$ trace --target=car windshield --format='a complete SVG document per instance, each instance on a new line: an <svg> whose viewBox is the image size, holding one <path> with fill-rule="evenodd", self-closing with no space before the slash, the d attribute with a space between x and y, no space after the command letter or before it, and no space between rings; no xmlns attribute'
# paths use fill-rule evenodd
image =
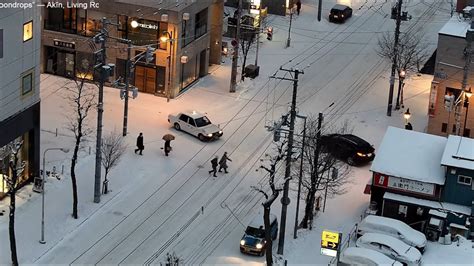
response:
<svg viewBox="0 0 474 266"><path fill-rule="evenodd" d="M245 232L248 235L255 236L253 237L263 238L265 237L265 233L263 229L253 228L255 227L248 226Z"/></svg>
<svg viewBox="0 0 474 266"><path fill-rule="evenodd" d="M211 124L210 120L205 116L198 118L195 119L196 127L201 127Z"/></svg>

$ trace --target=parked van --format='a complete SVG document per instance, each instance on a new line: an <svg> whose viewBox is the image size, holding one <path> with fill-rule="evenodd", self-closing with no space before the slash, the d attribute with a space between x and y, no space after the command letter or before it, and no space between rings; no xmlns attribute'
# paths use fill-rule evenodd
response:
<svg viewBox="0 0 474 266"><path fill-rule="evenodd" d="M363 219L360 223L357 228L358 238L366 233L378 233L392 236L399 239L409 245L416 247L423 254L427 241L424 234L412 228L404 222L391 218L369 215Z"/></svg>
<svg viewBox="0 0 474 266"><path fill-rule="evenodd" d="M342 22L340 23L346 22L344 21L352 16L352 8L349 7L344 5L338 4L336 4L331 10L329 16L329 22Z"/></svg>
<svg viewBox="0 0 474 266"><path fill-rule="evenodd" d="M243 236L240 242L240 251L243 253L258 255L263 256L265 253L266 244L265 237L265 233L263 215L259 214L253 219L247 227ZM274 241L277 238L278 228L277 216L273 214L270 214L271 236Z"/></svg>
<svg viewBox="0 0 474 266"><path fill-rule="evenodd" d="M397 261L392 259L381 253L370 249L355 247L349 247L342 251L340 258L340 265L363 265L372 266L385 265L402 266L403 264Z"/></svg>

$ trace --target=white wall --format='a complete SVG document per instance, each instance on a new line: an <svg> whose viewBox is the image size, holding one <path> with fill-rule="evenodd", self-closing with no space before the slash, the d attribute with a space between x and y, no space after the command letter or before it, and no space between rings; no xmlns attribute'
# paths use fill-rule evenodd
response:
<svg viewBox="0 0 474 266"><path fill-rule="evenodd" d="M26 109L39 101L39 88L40 78L39 74L41 33L40 28L40 19L41 9L34 4L31 8L0 8L0 29L3 29L3 58L0 58L0 121L4 120ZM26 95L22 95L21 85L22 77L22 73L34 68L33 88L33 92ZM27 42L23 42L23 24L33 19L33 38ZM5 2L29 3L34 2L30 0L17 0L15 1L7 1Z"/></svg>

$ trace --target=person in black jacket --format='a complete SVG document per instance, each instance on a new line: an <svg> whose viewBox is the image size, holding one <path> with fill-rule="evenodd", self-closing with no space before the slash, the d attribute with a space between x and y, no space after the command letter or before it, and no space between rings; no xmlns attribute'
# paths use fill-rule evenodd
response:
<svg viewBox="0 0 474 266"><path fill-rule="evenodd" d="M218 156L216 155L211 161L212 170L209 171L209 174L213 173L213 176L216 177L217 177L216 175L218 163L219 159L218 161Z"/></svg>
<svg viewBox="0 0 474 266"><path fill-rule="evenodd" d="M144 149L143 135L141 132L137 138L136 144L137 148L136 150L135 148L135 153L136 155L139 150L139 155L142 155L142 152Z"/></svg>
<svg viewBox="0 0 474 266"><path fill-rule="evenodd" d="M170 142L171 142L170 140L166 140L164 144L164 151L166 156L168 156L168 155L171 150Z"/></svg>
<svg viewBox="0 0 474 266"><path fill-rule="evenodd" d="M219 162L219 167L220 165L218 172L222 172L222 169L224 169L224 172L227 173L228 173L227 168L228 168L227 164L227 160L229 161L233 161L227 156L227 152L224 152L224 153Z"/></svg>
<svg viewBox="0 0 474 266"><path fill-rule="evenodd" d="M300 0L297 0L296 4L297 10L297 15L300 15L301 6L302 4Z"/></svg>

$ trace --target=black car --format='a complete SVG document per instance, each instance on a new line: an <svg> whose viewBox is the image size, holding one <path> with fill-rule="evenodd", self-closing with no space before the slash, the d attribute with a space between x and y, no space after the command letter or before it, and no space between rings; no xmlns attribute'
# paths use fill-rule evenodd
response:
<svg viewBox="0 0 474 266"><path fill-rule="evenodd" d="M329 22L342 22L340 23L346 22L344 21L352 16L352 8L349 7L344 5L338 4L336 4L331 10L329 16Z"/></svg>
<svg viewBox="0 0 474 266"><path fill-rule="evenodd" d="M375 156L374 149L368 142L354 135L350 134L330 134L328 135L321 136L321 143L322 151L332 154L335 157L341 160L345 161L350 165L360 165L369 162L373 160Z"/></svg>

